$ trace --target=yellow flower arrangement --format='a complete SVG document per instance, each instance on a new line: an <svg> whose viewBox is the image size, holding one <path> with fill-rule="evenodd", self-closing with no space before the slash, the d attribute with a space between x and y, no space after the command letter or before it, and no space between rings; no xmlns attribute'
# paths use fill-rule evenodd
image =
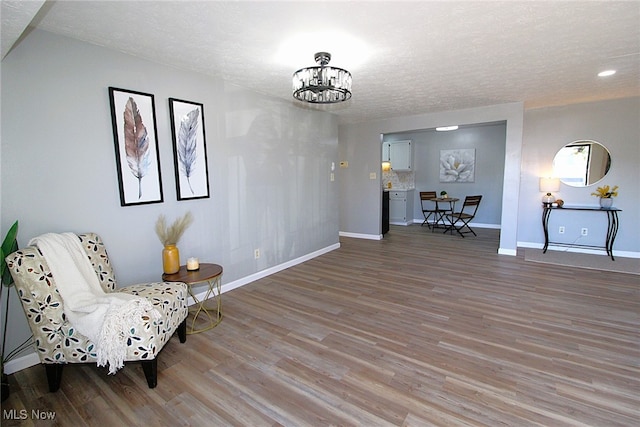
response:
<svg viewBox="0 0 640 427"><path fill-rule="evenodd" d="M611 189L609 185L608 185L601 187L597 187L596 191L591 193L591 195L602 198L608 198L617 197L618 195L618 187L617 185L612 188Z"/></svg>

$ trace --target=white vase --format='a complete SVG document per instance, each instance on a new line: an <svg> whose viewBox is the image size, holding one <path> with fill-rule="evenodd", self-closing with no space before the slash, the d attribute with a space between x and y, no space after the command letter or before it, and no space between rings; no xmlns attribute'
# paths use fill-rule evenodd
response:
<svg viewBox="0 0 640 427"><path fill-rule="evenodd" d="M611 208L613 203L613 198L601 198L599 199L601 208Z"/></svg>

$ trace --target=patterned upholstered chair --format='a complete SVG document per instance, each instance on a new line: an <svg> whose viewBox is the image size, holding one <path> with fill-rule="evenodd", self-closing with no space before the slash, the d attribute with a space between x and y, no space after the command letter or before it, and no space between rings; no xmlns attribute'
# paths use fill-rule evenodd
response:
<svg viewBox="0 0 640 427"><path fill-rule="evenodd" d="M73 363L97 363L95 344L86 337L78 333L66 319L63 310L63 302L56 286L56 280L39 250L33 245L13 253L6 258L9 269L14 279L16 288L34 337L35 348L46 371L50 391L54 392L59 389L63 365ZM101 238L97 234L89 233L78 236L105 292L123 292L147 298L160 314L160 319L154 320L149 316L144 316L136 323L131 325L125 361L140 361L149 387L154 388L157 383L157 355L176 330L182 343L186 342L186 320L188 313L187 302L188 292L185 284L163 282L140 284L117 289L113 270Z"/></svg>

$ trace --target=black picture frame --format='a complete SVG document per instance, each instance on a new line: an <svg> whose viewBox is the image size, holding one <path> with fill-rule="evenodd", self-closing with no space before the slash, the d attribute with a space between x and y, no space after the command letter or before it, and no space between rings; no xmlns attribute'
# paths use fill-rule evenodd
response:
<svg viewBox="0 0 640 427"><path fill-rule="evenodd" d="M112 87L108 87L109 94L119 189L121 206L128 206L158 203L163 203L163 195L158 144L154 95L141 92Z"/></svg>
<svg viewBox="0 0 640 427"><path fill-rule="evenodd" d="M173 147L177 200L184 200L210 198L208 171L208 161L206 145L206 137L203 104L169 97L169 107Z"/></svg>

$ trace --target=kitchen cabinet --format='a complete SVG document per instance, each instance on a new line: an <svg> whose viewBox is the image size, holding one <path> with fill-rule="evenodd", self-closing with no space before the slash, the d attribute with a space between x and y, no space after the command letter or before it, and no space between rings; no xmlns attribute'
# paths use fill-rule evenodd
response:
<svg viewBox="0 0 640 427"><path fill-rule="evenodd" d="M382 147L382 161L389 161L390 163L390 142L383 142Z"/></svg>
<svg viewBox="0 0 640 427"><path fill-rule="evenodd" d="M412 171L412 145L411 141L396 141L390 143L389 152L390 160L392 169L396 171Z"/></svg>
<svg viewBox="0 0 640 427"><path fill-rule="evenodd" d="M413 223L413 190L393 190L389 192L389 223L396 225L408 225Z"/></svg>
<svg viewBox="0 0 640 427"><path fill-rule="evenodd" d="M384 142L382 146L382 161L390 161L392 170L397 171L413 171L412 158L412 143L409 139L404 141L398 141Z"/></svg>

